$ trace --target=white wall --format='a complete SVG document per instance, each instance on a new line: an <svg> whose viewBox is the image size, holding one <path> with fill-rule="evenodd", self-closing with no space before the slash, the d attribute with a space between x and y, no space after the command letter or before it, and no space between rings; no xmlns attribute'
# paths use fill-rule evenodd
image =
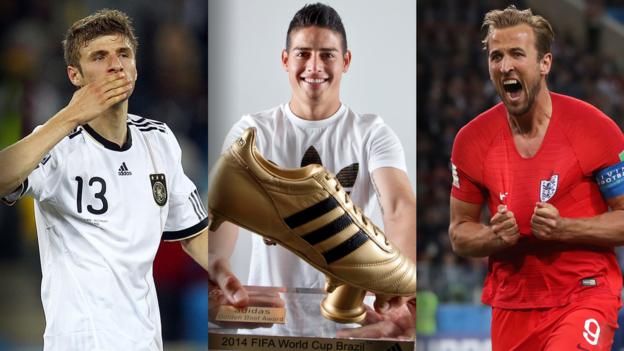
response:
<svg viewBox="0 0 624 351"><path fill-rule="evenodd" d="M267 109L289 100L290 88L286 74L281 67L280 56L285 44L286 33L289 23L296 11L306 4L314 1L288 0L209 0L209 60L209 168L213 165L219 155L224 138L232 125L244 114ZM355 111L363 113L367 112L379 114L398 135L403 144L412 186L416 189L416 1L412 0L326 0L322 2L331 6L340 14L347 33L347 41L353 56L350 71L342 77L341 100ZM247 278L250 252L250 241L248 235L240 235L232 262L233 269L245 283Z"/></svg>

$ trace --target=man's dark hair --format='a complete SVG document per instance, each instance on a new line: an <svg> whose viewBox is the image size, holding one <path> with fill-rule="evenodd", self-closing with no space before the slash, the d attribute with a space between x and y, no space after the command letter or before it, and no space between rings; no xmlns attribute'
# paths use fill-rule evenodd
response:
<svg viewBox="0 0 624 351"><path fill-rule="evenodd" d="M291 21L287 32L286 45L286 50L289 51L291 42L290 37L290 33L301 28L314 26L328 29L339 34L342 38L342 49L343 55L347 50L347 42L346 33L341 19L338 13L330 6L320 3L316 3L314 4L307 4L296 13Z"/></svg>

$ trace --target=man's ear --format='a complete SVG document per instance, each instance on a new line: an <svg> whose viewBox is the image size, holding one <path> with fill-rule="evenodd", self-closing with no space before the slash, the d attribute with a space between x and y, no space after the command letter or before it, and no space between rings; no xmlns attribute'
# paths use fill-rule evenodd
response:
<svg viewBox="0 0 624 351"><path fill-rule="evenodd" d="M83 78L82 73L81 73L79 68L72 66L67 66L67 71L68 77L72 84L77 87L82 87L83 85Z"/></svg>
<svg viewBox="0 0 624 351"><path fill-rule="evenodd" d="M283 51L282 49L281 58L282 66L286 72L287 70L288 72L288 60L289 56L287 51L285 48Z"/></svg>
<svg viewBox="0 0 624 351"><path fill-rule="evenodd" d="M343 69L343 73L347 73L351 63L352 55L350 51L351 50L347 50L343 57L344 65Z"/></svg>
<svg viewBox="0 0 624 351"><path fill-rule="evenodd" d="M540 61L540 74L545 76L549 74L551 69L552 63L552 53L546 53L542 59Z"/></svg>

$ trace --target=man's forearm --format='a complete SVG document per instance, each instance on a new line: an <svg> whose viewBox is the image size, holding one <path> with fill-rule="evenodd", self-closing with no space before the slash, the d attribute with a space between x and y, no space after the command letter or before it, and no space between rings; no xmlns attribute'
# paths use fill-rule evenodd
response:
<svg viewBox="0 0 624 351"><path fill-rule="evenodd" d="M614 210L591 218L562 218L561 240L566 242L588 244L604 246L618 246L624 244L624 210Z"/></svg>
<svg viewBox="0 0 624 351"><path fill-rule="evenodd" d="M405 256L416 262L416 207L415 202L407 201L397 207L394 213L384 212L383 218L385 234L400 251Z"/></svg>
<svg viewBox="0 0 624 351"><path fill-rule="evenodd" d="M189 239L183 240L181 244L185 252L190 256L203 268L208 272L208 230L206 229L199 234Z"/></svg>
<svg viewBox="0 0 624 351"><path fill-rule="evenodd" d="M453 251L458 255L466 257L486 257L502 250L510 246L500 238L496 236L490 227L480 223L467 221L455 225L451 225L449 229L452 247Z"/></svg>
<svg viewBox="0 0 624 351"><path fill-rule="evenodd" d="M238 234L238 227L230 222L223 222L217 231L209 231L210 244L209 251L211 256L229 259L231 256L235 248Z"/></svg>
<svg viewBox="0 0 624 351"><path fill-rule="evenodd" d="M74 129L77 125L68 120L65 110L61 110L36 131L8 147L0 151L0 181L0 196L6 196L15 190L27 177L36 167L41 160L54 146Z"/></svg>

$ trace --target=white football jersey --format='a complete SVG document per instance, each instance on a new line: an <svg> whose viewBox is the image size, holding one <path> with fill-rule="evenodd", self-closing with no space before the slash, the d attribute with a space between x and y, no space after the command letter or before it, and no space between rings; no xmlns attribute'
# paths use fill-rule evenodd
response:
<svg viewBox="0 0 624 351"><path fill-rule="evenodd" d="M87 125L81 127L58 143L31 174L18 191L4 199L10 203L25 195L33 195L43 278L41 292L46 321L43 350L162 350L160 317L152 270L154 258L161 240L179 240L194 236L207 227L207 215L195 186L184 173L181 164L181 150L172 132L164 123L128 115L128 141L121 147L103 138Z"/></svg>

